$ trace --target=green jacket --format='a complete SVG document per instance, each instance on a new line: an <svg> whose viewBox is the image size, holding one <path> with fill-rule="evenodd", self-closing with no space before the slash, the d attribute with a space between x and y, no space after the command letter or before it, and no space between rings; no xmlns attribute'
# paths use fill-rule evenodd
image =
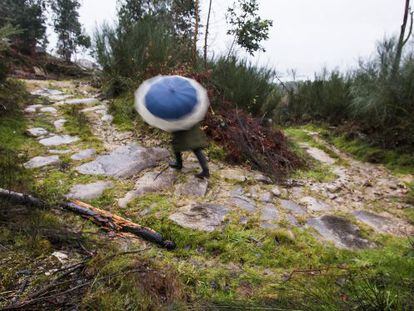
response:
<svg viewBox="0 0 414 311"><path fill-rule="evenodd" d="M172 135L172 146L174 152L180 152L194 150L200 148L205 148L207 145L207 140L206 136L200 128L200 124L196 124L196 125L188 130L173 132Z"/></svg>

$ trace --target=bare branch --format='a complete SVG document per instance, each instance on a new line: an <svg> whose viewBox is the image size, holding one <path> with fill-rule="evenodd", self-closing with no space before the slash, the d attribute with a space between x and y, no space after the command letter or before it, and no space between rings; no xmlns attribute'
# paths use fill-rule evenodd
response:
<svg viewBox="0 0 414 311"><path fill-rule="evenodd" d="M410 14L410 26L408 34L406 38L403 42L403 46L404 45L407 43L411 36L413 28L413 19L414 11L411 11Z"/></svg>

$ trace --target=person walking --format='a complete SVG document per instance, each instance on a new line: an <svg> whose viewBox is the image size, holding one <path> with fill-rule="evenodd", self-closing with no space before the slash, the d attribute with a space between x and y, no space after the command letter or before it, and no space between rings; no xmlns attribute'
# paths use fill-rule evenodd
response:
<svg viewBox="0 0 414 311"><path fill-rule="evenodd" d="M194 176L198 178L209 178L210 174L207 160L204 154L202 149L207 146L207 140L204 132L200 129L200 125L198 124L187 130L185 130L172 132L172 139L171 143L175 158L175 162L169 164L173 169L181 170L183 166L182 152L188 151L192 151L198 159L202 171Z"/></svg>

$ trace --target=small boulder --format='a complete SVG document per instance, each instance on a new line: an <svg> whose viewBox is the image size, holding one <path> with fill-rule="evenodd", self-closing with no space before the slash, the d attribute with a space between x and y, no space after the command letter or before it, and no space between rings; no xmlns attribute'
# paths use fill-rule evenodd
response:
<svg viewBox="0 0 414 311"><path fill-rule="evenodd" d="M205 196L208 188L208 184L209 184L207 179L203 179L197 178L194 176L190 176L185 183L177 185L175 192L176 195L181 196L203 197Z"/></svg>
<svg viewBox="0 0 414 311"><path fill-rule="evenodd" d="M276 186L271 189L271 193L276 197L280 197L281 195L282 194L280 189L278 189L280 188Z"/></svg>
<svg viewBox="0 0 414 311"><path fill-rule="evenodd" d="M307 196L309 197L304 197L300 199L299 203L300 203L307 207L307 209L314 212L327 211L331 210L332 208L331 206L323 202L312 197Z"/></svg>
<svg viewBox="0 0 414 311"><path fill-rule="evenodd" d="M171 215L170 215L169 219L180 225L180 226L197 230L211 232L220 228L225 219L225 216L229 213L229 209L221 205L213 204L191 204L193 205L186 206L182 208L177 212Z"/></svg>

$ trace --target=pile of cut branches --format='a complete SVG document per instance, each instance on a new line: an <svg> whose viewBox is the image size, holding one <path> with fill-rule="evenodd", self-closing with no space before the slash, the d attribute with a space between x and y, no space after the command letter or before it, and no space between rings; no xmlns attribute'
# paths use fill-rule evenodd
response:
<svg viewBox="0 0 414 311"><path fill-rule="evenodd" d="M275 130L268 126L262 125L259 119L254 117L243 111L236 109L225 109L221 108L218 112L209 114L205 121L207 127L205 131L213 140L226 149L227 156L226 160L232 163L239 164L247 163L253 168L261 171L277 182L281 182L286 175L292 170L304 165L303 161L293 152L289 148L288 142L284 134L279 130Z"/></svg>
<svg viewBox="0 0 414 311"><path fill-rule="evenodd" d="M248 164L251 168L259 170L276 182L282 182L290 171L297 168L305 165L304 161L295 154L290 148L286 137L282 131L273 129L270 125L264 125L261 119L257 118L242 110L234 108L236 105L228 100L221 94L220 87L212 83L211 78L211 71L191 72L187 67L181 67L168 74L173 74L180 75L192 78L201 83L207 90L213 108L207 116L203 125L206 125L206 134L218 144L224 148L227 154L226 161L233 164Z"/></svg>

